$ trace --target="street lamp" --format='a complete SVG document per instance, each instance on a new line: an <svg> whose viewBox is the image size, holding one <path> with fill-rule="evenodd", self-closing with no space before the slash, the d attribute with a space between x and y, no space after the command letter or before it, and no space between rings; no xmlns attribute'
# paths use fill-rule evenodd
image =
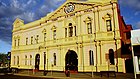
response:
<svg viewBox="0 0 140 79"><path fill-rule="evenodd" d="M51 67L52 67L51 71L51 75L53 75L52 71L53 69L53 59L49 60L51 61Z"/></svg>

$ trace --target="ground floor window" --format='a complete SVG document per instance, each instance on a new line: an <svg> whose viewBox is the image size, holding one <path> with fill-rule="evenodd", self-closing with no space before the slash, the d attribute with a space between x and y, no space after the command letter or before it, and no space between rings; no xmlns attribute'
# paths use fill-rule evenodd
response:
<svg viewBox="0 0 140 79"><path fill-rule="evenodd" d="M90 65L94 65L94 55L92 50L90 50L89 53Z"/></svg>
<svg viewBox="0 0 140 79"><path fill-rule="evenodd" d="M54 55L54 64L56 67L56 53L54 53L53 57Z"/></svg>
<svg viewBox="0 0 140 79"><path fill-rule="evenodd" d="M109 56L110 64L112 65L116 64L114 62L114 50L113 49L109 49Z"/></svg>
<svg viewBox="0 0 140 79"><path fill-rule="evenodd" d="M27 65L27 55L25 55L25 65Z"/></svg>

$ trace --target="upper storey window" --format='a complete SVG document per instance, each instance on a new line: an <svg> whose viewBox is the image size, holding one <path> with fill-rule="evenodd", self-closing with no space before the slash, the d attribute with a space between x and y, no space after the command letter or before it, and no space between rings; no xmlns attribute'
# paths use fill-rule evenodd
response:
<svg viewBox="0 0 140 79"><path fill-rule="evenodd" d="M53 35L53 40L56 40L56 34L57 36L56 31L56 27L54 26L52 27Z"/></svg>
<svg viewBox="0 0 140 79"><path fill-rule="evenodd" d="M39 42L39 35L37 35L36 38L36 44L40 43Z"/></svg>
<svg viewBox="0 0 140 79"><path fill-rule="evenodd" d="M15 47L20 45L20 36L17 36L13 38L14 40L14 45Z"/></svg>
<svg viewBox="0 0 140 79"><path fill-rule="evenodd" d="M84 22L86 23L87 31L88 34L92 34L92 19L89 17L88 16Z"/></svg>
<svg viewBox="0 0 140 79"><path fill-rule="evenodd" d="M90 21L88 24L87 22L88 34L92 34L92 25Z"/></svg>
<svg viewBox="0 0 140 79"><path fill-rule="evenodd" d="M44 33L44 42L46 42L46 33Z"/></svg>
<svg viewBox="0 0 140 79"><path fill-rule="evenodd" d="M65 37L69 36L68 37L76 36L77 35L76 30L77 30L75 25L74 27L72 24L73 23L69 23L68 27L66 28L65 29Z"/></svg>
<svg viewBox="0 0 140 79"><path fill-rule="evenodd" d="M112 24L111 15L110 14L106 14L103 18L105 20L105 24L107 31L108 32L112 31Z"/></svg>
<svg viewBox="0 0 140 79"><path fill-rule="evenodd" d="M46 38L47 32L46 34L46 30L45 28L42 32L44 35L44 42L46 42Z"/></svg>
<svg viewBox="0 0 140 79"><path fill-rule="evenodd" d="M53 30L53 39L56 40L56 30Z"/></svg>
<svg viewBox="0 0 140 79"><path fill-rule="evenodd" d="M26 45L28 45L28 36L26 39Z"/></svg>
<svg viewBox="0 0 140 79"><path fill-rule="evenodd" d="M69 37L72 37L73 35L73 27L69 27Z"/></svg>
<svg viewBox="0 0 140 79"><path fill-rule="evenodd" d="M31 38L31 44L33 44L33 35Z"/></svg>
<svg viewBox="0 0 140 79"><path fill-rule="evenodd" d="M112 31L111 20L106 20L106 23L107 31Z"/></svg>
<svg viewBox="0 0 140 79"><path fill-rule="evenodd" d="M18 38L18 47L20 44L20 38Z"/></svg>

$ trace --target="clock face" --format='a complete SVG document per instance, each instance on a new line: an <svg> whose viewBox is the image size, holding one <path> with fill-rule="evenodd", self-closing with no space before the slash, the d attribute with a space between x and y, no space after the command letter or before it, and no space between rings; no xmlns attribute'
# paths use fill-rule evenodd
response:
<svg viewBox="0 0 140 79"><path fill-rule="evenodd" d="M65 13L69 13L74 11L75 7L73 4L68 4L64 9Z"/></svg>

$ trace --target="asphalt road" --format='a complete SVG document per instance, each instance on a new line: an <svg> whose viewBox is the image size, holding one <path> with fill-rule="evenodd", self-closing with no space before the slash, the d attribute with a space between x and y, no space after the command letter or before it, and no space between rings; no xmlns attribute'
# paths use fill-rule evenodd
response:
<svg viewBox="0 0 140 79"><path fill-rule="evenodd" d="M54 79L52 78L45 78L37 77L25 76L21 76L9 74L5 74L7 75L0 75L0 79Z"/></svg>

